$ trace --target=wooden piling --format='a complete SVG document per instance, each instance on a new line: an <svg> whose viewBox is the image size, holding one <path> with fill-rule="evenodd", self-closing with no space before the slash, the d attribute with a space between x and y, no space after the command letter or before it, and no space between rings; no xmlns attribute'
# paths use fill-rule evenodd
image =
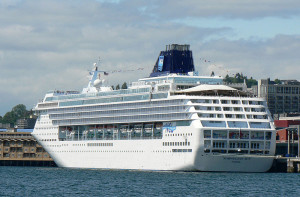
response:
<svg viewBox="0 0 300 197"><path fill-rule="evenodd" d="M290 159L287 159L287 172L289 173L293 173L295 170L294 166L294 162Z"/></svg>

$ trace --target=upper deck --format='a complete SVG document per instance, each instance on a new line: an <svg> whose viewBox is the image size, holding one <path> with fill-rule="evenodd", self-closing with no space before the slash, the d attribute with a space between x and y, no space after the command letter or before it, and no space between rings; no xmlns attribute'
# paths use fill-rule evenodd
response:
<svg viewBox="0 0 300 197"><path fill-rule="evenodd" d="M51 91L46 94L42 102L38 103L34 110L40 110L52 108L63 107L83 106L90 105L103 105L111 103L136 102L149 101L159 99L166 99L171 98L170 96L182 95L197 96L201 95L212 96L249 96L233 88L229 89L224 88L223 83L223 78L220 76L198 76L198 72L195 72L192 54L188 45L178 45L168 45L165 51L161 51L152 72L148 78L144 78L130 84L128 89L114 90L111 87L104 84L104 80L100 78L100 73L108 74L106 72L99 70L97 65L95 62L93 71L89 71L90 79L87 87L80 92L76 91Z"/></svg>

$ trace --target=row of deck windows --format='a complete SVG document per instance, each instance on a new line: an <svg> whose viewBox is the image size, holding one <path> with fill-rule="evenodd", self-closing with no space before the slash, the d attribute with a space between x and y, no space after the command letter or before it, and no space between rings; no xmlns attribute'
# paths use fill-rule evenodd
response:
<svg viewBox="0 0 300 197"><path fill-rule="evenodd" d="M187 107L185 106L170 106L166 107L161 107L141 108L130 109L120 110L109 110L101 111L83 112L75 113L55 114L51 114L50 117L52 119L65 119L69 118L86 117L99 117L112 116L131 115L145 114L164 113L179 112L183 112L185 111Z"/></svg>
<svg viewBox="0 0 300 197"><path fill-rule="evenodd" d="M214 106L196 106L198 105L194 106L195 108L195 110L206 111L221 111L222 108L223 110L224 111L233 111L242 112L244 110L246 112L266 112L266 109L263 107L256 108L252 108L244 107L246 108L238 107L224 107L220 108L222 107L217 106L213 107Z"/></svg>
<svg viewBox="0 0 300 197"><path fill-rule="evenodd" d="M172 149L173 154L174 153L185 152L192 152L192 149Z"/></svg>
<svg viewBox="0 0 300 197"><path fill-rule="evenodd" d="M125 116L116 116L97 118L81 118L75 119L57 120L53 120L53 124L56 125L75 125L88 124L107 123L120 123L125 122L123 123L130 122L145 122L154 121L169 120L167 121L176 120L185 120L189 118L190 114L188 113L173 113L171 114L167 113L169 114L164 114L144 115L135 115L129 116L131 115Z"/></svg>
<svg viewBox="0 0 300 197"><path fill-rule="evenodd" d="M87 143L87 146L113 146L113 143Z"/></svg>
<svg viewBox="0 0 300 197"><path fill-rule="evenodd" d="M184 141L186 142L163 142L163 146L190 146L190 142Z"/></svg>
<svg viewBox="0 0 300 197"><path fill-rule="evenodd" d="M162 139L162 133L163 125L160 121L155 123L139 124L120 124L98 125L76 126L63 126L59 128L59 141L71 141L94 140L119 140L142 139ZM100 142L95 144L101 144Z"/></svg>
<svg viewBox="0 0 300 197"><path fill-rule="evenodd" d="M214 131L208 130L204 130L204 138L225 139L229 138L230 139L252 139L267 140L271 140L272 134L273 133L269 131L263 132L265 131L250 131L232 130L212 130Z"/></svg>
<svg viewBox="0 0 300 197"><path fill-rule="evenodd" d="M144 153L147 151L139 150L62 150L54 151L56 150L52 150L48 152L56 152L60 153L67 152L91 152L114 153ZM156 150L150 152L157 153L188 153L192 152L192 149L174 149L170 150ZM44 157L47 157L49 155L44 155ZM1 153L0 155L1 157Z"/></svg>
<svg viewBox="0 0 300 197"><path fill-rule="evenodd" d="M148 107L156 107L163 106L165 107L171 105L183 105L185 100L181 99L174 99L172 100L150 101L144 102L124 103L113 104L99 105L87 106L73 107L63 108L49 109L48 112L49 114L60 113L79 112L89 112L94 111L111 110L130 109Z"/></svg>
<svg viewBox="0 0 300 197"><path fill-rule="evenodd" d="M96 93L80 94L66 94L65 96L63 91L63 95L61 95L49 97L46 98L46 101L50 101L63 100L69 99L84 98L106 96L121 95L126 94L143 93L150 92L150 88L149 87L145 88L127 89L114 90L112 91L100 92ZM58 91L54 92L57 93L58 93Z"/></svg>
<svg viewBox="0 0 300 197"><path fill-rule="evenodd" d="M234 149L238 148L243 149L249 149L250 146L250 149L261 150L266 149L270 149L270 142L266 142L250 141L252 142L244 141L228 141L230 142L224 141L215 141L211 142L211 140L205 140L204 143L204 148L208 149L211 148L222 149L227 148ZM229 147L228 145L229 143Z"/></svg>
<svg viewBox="0 0 300 197"><path fill-rule="evenodd" d="M211 127L228 128L254 128L267 129L271 129L271 127L270 122L257 122L235 121L227 121L205 120L201 120L201 125L202 123L203 127ZM249 127L248 125L249 123Z"/></svg>
<svg viewBox="0 0 300 197"><path fill-rule="evenodd" d="M150 95L148 92L147 94L141 95L135 95L127 96L115 97L101 98L85 100L64 101L63 101L59 103L60 108L61 107L67 106L82 105L106 103L118 102L131 101L135 101L146 100L150 99ZM166 95L167 97L167 94Z"/></svg>
<svg viewBox="0 0 300 197"><path fill-rule="evenodd" d="M210 104L208 103L219 104L221 101L221 104L235 104L252 105L262 105L265 103L262 101L256 101L252 100L254 101L245 100L239 101L241 100L228 100L220 99L222 100L210 99L191 99L192 103L205 103Z"/></svg>
<svg viewBox="0 0 300 197"><path fill-rule="evenodd" d="M233 150L219 149L205 149L204 151L205 153L222 154L228 154L226 153L233 154L258 154L263 155L261 154L269 155L270 153L270 151L266 150L268 151L258 150L239 150L241 149L237 150Z"/></svg>
<svg viewBox="0 0 300 197"><path fill-rule="evenodd" d="M242 119L246 119L247 116L247 119L268 119L268 116L266 115L249 115L245 116L244 114L225 114L225 118L229 118ZM198 113L198 117L201 118L224 118L224 115L223 114L219 114L203 113Z"/></svg>
<svg viewBox="0 0 300 197"><path fill-rule="evenodd" d="M40 139L40 141L57 141L57 139Z"/></svg>

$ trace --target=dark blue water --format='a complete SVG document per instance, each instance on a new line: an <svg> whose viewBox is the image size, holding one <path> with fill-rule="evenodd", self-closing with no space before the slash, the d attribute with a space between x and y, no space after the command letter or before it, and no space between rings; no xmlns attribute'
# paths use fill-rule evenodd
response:
<svg viewBox="0 0 300 197"><path fill-rule="evenodd" d="M46 168L32 167L0 167L0 196L99 196L296 196L300 196L300 174L292 173L293 174L281 173L215 173L201 172L197 173L193 172L151 172L129 171L94 170L72 169L56 168L50 167Z"/></svg>

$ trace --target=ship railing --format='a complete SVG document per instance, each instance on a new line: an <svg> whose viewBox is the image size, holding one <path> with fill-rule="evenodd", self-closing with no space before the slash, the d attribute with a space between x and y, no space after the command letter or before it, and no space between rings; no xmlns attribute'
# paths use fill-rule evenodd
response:
<svg viewBox="0 0 300 197"><path fill-rule="evenodd" d="M85 124L89 124L106 123L110 123L108 124L115 123L119 123L138 122L147 122L160 121L165 120L163 121L168 121L185 120L190 119L189 115L184 114L180 116L168 117L162 117L144 118L122 118L114 120L109 120L108 122L107 118L102 120L96 120L98 119L92 120L83 120L77 119L69 120L71 119L63 120L54 120L54 122L52 122L56 125L62 125L69 124L67 125ZM112 117L109 118L112 119Z"/></svg>
<svg viewBox="0 0 300 197"><path fill-rule="evenodd" d="M90 138L79 138L79 139L75 137L73 138L61 138L58 140L63 141L97 141L114 140L147 140L158 139L162 139L162 136L143 136L131 137L133 136L129 137L128 136L124 137L113 137L97 138L92 137Z"/></svg>
<svg viewBox="0 0 300 197"><path fill-rule="evenodd" d="M188 108L179 110L178 109L170 110L153 111L152 113L143 113L145 114L137 113L130 113L130 112L114 114L112 113L104 113L100 115L102 116L96 115L98 114L92 115L80 115L78 114L70 115L54 116L52 114L50 118L54 120L64 120L72 118L79 118L77 117L84 118L93 118L110 117L115 117L116 115L120 116L124 116L129 115L127 116L140 115L153 115L161 113L174 113L187 112L190 110Z"/></svg>
<svg viewBox="0 0 300 197"><path fill-rule="evenodd" d="M194 96L209 97L213 96L216 97L216 96L220 98L227 97L231 97L229 98L233 97L238 98L236 97L243 98L257 98L257 96L253 95L241 95L237 94L235 95L225 94L221 95L223 94L211 93L180 93L174 92L174 95L179 95Z"/></svg>
<svg viewBox="0 0 300 197"><path fill-rule="evenodd" d="M144 81L140 81L136 82L132 82L131 87L135 87L139 86L146 85L146 82Z"/></svg>
<svg viewBox="0 0 300 197"><path fill-rule="evenodd" d="M277 144L282 143L288 143L288 140L276 140L276 143L279 143ZM290 143L297 144L298 144L298 140L290 140Z"/></svg>

